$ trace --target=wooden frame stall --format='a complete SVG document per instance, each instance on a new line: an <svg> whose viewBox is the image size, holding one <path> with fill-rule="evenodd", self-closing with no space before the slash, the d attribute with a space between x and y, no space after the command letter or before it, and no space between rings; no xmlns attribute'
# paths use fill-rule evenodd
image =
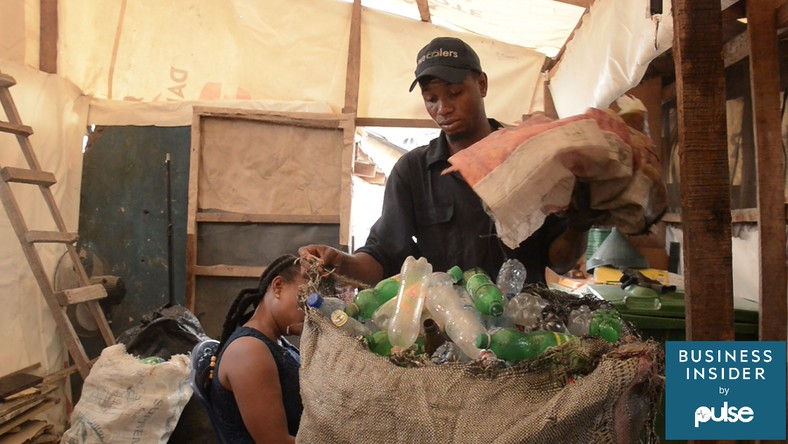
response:
<svg viewBox="0 0 788 444"><path fill-rule="evenodd" d="M196 313L197 277L258 278L264 269L261 263L247 264L207 263L197 250L202 228L209 224L223 226L300 224L307 225L339 224L339 244L348 245L350 229L351 174L354 131L353 116L348 114L285 113L232 110L224 108L195 107L192 126L187 232L185 297L186 307ZM223 234L222 243L244 242L231 234ZM258 262L262 256L248 255L246 262ZM298 245L287 245L283 252L294 253ZM203 249L211 241L203 239ZM284 243L299 241L285 238ZM260 245L258 250L265 251L266 245Z"/></svg>

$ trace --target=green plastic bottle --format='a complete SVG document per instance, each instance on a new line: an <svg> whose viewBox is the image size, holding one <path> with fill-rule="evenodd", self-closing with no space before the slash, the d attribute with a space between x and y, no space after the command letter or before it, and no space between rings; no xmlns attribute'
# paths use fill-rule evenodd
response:
<svg viewBox="0 0 788 444"><path fill-rule="evenodd" d="M513 328L502 328L489 335L479 335L476 344L480 349L489 349L500 359L511 362L534 359L550 348L563 344L575 338L575 336L554 332L538 331L525 333Z"/></svg>
<svg viewBox="0 0 788 444"><path fill-rule="evenodd" d="M397 295L399 291L400 285L400 274L384 279L377 283L374 288L380 293L380 297L385 299L387 301L391 299Z"/></svg>
<svg viewBox="0 0 788 444"><path fill-rule="evenodd" d="M599 309L594 312L589 325L589 335L593 337L600 337L611 343L617 342L620 336L622 328L621 318L618 313L614 310Z"/></svg>
<svg viewBox="0 0 788 444"><path fill-rule="evenodd" d="M489 276L484 270L478 267L474 267L465 271L463 275L466 288L470 294L475 306L482 314L495 317L499 316L504 312L503 296L499 288L494 284Z"/></svg>
<svg viewBox="0 0 788 444"><path fill-rule="evenodd" d="M345 312L352 317L364 321L371 319L373 313L382 305L393 297L381 292L375 288L370 288L359 291L353 302L345 307Z"/></svg>
<svg viewBox="0 0 788 444"><path fill-rule="evenodd" d="M391 355L391 344L388 338L387 332L381 330L374 333L365 337L369 348L372 352L378 355L387 357Z"/></svg>
<svg viewBox="0 0 788 444"><path fill-rule="evenodd" d="M392 345L388 337L388 333L384 330L374 332L370 335L364 336L367 342L369 349L374 353L381 356L387 357L391 356ZM425 337L420 335L410 349L414 351L417 354L422 354L426 353Z"/></svg>

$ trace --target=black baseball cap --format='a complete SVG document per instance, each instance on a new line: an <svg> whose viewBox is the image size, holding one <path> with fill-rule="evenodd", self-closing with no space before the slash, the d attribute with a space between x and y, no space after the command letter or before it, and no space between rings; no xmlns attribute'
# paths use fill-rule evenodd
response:
<svg viewBox="0 0 788 444"><path fill-rule="evenodd" d="M439 37L434 39L419 51L416 61L415 79L411 85L409 91L413 90L420 79L427 76L433 76L454 84L462 82L470 71L482 72L480 62L477 54L469 45L460 39L451 37Z"/></svg>

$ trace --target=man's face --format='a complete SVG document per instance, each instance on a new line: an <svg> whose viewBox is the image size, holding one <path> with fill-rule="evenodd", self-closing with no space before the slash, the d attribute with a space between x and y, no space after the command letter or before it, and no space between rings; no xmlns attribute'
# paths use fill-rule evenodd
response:
<svg viewBox="0 0 788 444"><path fill-rule="evenodd" d="M420 83L425 106L432 119L438 124L450 140L459 140L474 133L479 123L486 120L482 99L486 95L487 85L486 75L469 73L462 83L451 84L441 79L436 78Z"/></svg>

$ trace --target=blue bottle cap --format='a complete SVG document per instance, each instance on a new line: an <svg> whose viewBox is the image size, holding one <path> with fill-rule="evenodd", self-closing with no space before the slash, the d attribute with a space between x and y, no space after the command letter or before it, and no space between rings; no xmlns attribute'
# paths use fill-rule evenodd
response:
<svg viewBox="0 0 788 444"><path fill-rule="evenodd" d="M319 308L321 307L323 303L323 299L320 295L316 293L312 293L307 297L306 302L307 305L314 308Z"/></svg>

